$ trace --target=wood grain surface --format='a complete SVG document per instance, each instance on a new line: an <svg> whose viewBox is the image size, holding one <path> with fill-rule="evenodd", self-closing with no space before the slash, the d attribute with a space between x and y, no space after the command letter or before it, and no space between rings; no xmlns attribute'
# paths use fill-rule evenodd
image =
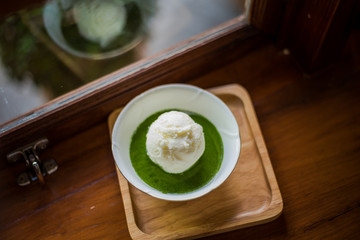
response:
<svg viewBox="0 0 360 240"><path fill-rule="evenodd" d="M283 214L276 220L266 224L207 237L207 239L356 239L360 234L359 222L360 215L360 64L359 41L352 41L350 49L341 61L327 69L311 76L305 75L295 67L290 59L275 48L271 43L258 45L257 49L243 53L234 60L217 68L208 68L208 71L180 80L205 88L213 87L231 83L238 83L244 86L250 94L269 153L284 202ZM59 170L47 178L47 186L34 185L24 188L16 187L14 180L18 169L14 167L2 168L0 172L0 239L131 239L127 229L124 209L111 153L107 124L105 120L50 147L41 157L54 158L59 162Z"/></svg>
<svg viewBox="0 0 360 240"><path fill-rule="evenodd" d="M349 35L354 25L354 20L359 14L358 6L360 6L359 1L355 0L335 0L331 1L317 0L303 0L301 1L287 1L279 29L278 40L278 44L289 49L292 55L296 58L299 65L307 72L313 72L325 66L337 61L341 55ZM271 10L275 14L279 7Z"/></svg>

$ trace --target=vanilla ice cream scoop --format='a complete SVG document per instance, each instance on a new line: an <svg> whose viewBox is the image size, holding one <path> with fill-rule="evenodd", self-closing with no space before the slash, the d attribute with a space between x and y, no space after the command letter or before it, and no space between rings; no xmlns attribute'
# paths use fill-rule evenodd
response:
<svg viewBox="0 0 360 240"><path fill-rule="evenodd" d="M194 121L190 116L185 113L177 111L172 111L161 114L150 126L146 137L146 145L147 153L151 160L158 165L165 171L171 173L180 173L190 168L203 154L205 147L205 141L202 126L194 122Z"/></svg>
<svg viewBox="0 0 360 240"><path fill-rule="evenodd" d="M122 33L124 27L126 22L126 10L121 1L86 0L88 1L77 1L73 8L74 18L77 23L78 29L81 35L88 40L99 43L103 47L107 47L110 43L113 40Z"/></svg>

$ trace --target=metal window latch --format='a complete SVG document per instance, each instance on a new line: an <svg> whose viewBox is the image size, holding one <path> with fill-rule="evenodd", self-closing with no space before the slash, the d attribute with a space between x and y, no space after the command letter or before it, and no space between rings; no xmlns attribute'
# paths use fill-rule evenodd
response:
<svg viewBox="0 0 360 240"><path fill-rule="evenodd" d="M44 185L45 181L44 176L49 175L55 172L58 168L57 162L53 159L45 160L41 160L38 155L38 152L45 149L48 145L48 139L45 138L32 143L18 149L7 155L7 160L12 163L21 161L25 161L26 166L27 170L23 172L18 175L16 181L19 186L25 186L37 180Z"/></svg>

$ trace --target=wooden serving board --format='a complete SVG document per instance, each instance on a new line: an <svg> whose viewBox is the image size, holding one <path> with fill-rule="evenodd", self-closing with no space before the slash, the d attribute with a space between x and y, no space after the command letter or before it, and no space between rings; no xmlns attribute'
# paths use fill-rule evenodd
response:
<svg viewBox="0 0 360 240"><path fill-rule="evenodd" d="M204 196L200 198L183 202L174 202L156 199L140 191L127 182L116 166L117 173L125 210L128 227L132 239L163 239L196 238L233 230L265 223L275 219L281 214L283 207L282 199L259 125L249 95L244 88L236 84L232 84L214 88L209 90L225 102L233 113L238 122L241 139L241 153L237 164L231 175L221 186ZM110 132L121 109L117 109L109 116L108 121Z"/></svg>

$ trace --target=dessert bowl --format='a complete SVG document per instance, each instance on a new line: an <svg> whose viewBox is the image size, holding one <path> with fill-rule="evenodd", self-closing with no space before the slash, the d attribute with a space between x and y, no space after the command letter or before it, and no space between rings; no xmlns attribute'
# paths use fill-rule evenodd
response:
<svg viewBox="0 0 360 240"><path fill-rule="evenodd" d="M98 0L69 0L65 1L61 0L48 0L45 5L43 12L43 18L44 26L51 39L62 49L75 56L96 60L105 59L115 57L125 53L136 47L142 40L146 30L145 24L145 14L142 8L143 4L138 3L136 0L125 1L109 0L104 1Z"/></svg>
<svg viewBox="0 0 360 240"><path fill-rule="evenodd" d="M207 91L191 85L183 84L168 84L156 87L144 92L136 97L127 104L116 119L112 133L112 152L117 166L122 174L127 180L131 184L139 190L156 198L172 201L182 201L194 199L203 196L218 187L229 177L236 165L240 154L240 141L239 128L235 118L230 110L218 97ZM131 162L129 151L132 137L136 129L146 118L155 113L169 109L179 109L196 113L201 115L210 121L216 128L222 138L223 146L223 159L219 170L215 176L204 186L191 192L185 193L164 193L146 184L137 174Z"/></svg>

